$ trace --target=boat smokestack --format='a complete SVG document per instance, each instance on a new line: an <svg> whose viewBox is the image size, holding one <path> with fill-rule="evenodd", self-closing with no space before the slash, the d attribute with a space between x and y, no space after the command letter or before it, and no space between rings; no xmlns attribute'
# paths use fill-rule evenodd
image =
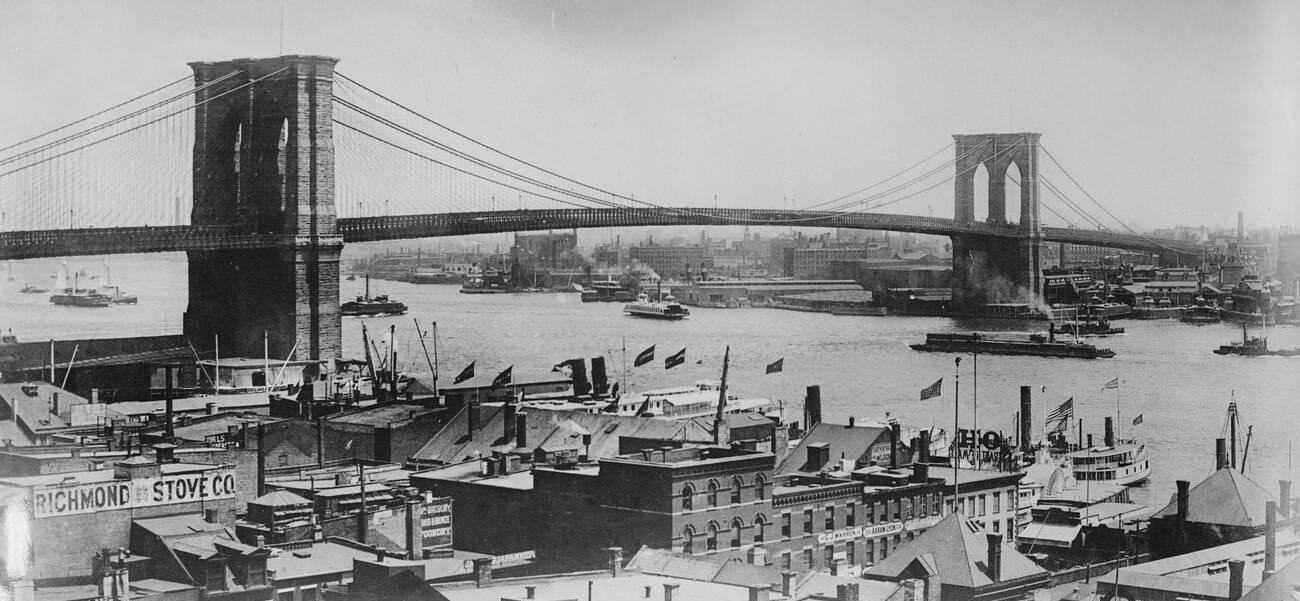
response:
<svg viewBox="0 0 1300 601"><path fill-rule="evenodd" d="M592 394L596 396L606 395L609 390L609 384L604 357L593 357L590 359L591 367L591 374Z"/></svg>
<svg viewBox="0 0 1300 601"><path fill-rule="evenodd" d="M920 440L919 461L922 463L930 463L930 430L924 430L920 432Z"/></svg>
<svg viewBox="0 0 1300 601"><path fill-rule="evenodd" d="M1279 480L1279 492L1278 511L1283 518L1287 518L1291 517L1291 480Z"/></svg>
<svg viewBox="0 0 1300 601"><path fill-rule="evenodd" d="M1104 424L1104 446L1109 447L1114 447L1116 442L1115 438L1113 418L1109 417L1105 417Z"/></svg>
<svg viewBox="0 0 1300 601"><path fill-rule="evenodd" d="M1020 386L1020 431L1019 435L1022 454L1028 456L1032 451L1032 394L1030 386Z"/></svg>
<svg viewBox="0 0 1300 601"><path fill-rule="evenodd" d="M1215 459L1216 471L1223 469L1227 466L1227 446L1225 438L1217 438L1215 441Z"/></svg>
<svg viewBox="0 0 1300 601"><path fill-rule="evenodd" d="M1177 491L1176 496L1177 509L1176 518L1180 526L1186 522L1188 517L1189 493L1190 482L1186 480L1176 480Z"/></svg>
<svg viewBox="0 0 1300 601"><path fill-rule="evenodd" d="M1265 548L1263 574L1265 579L1276 572L1276 514L1277 508L1276 503L1269 500L1266 504L1265 539Z"/></svg>

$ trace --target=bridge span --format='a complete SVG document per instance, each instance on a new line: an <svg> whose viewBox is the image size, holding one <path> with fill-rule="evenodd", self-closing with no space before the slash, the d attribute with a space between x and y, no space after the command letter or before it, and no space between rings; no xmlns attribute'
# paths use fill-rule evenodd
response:
<svg viewBox="0 0 1300 601"><path fill-rule="evenodd" d="M893 214L848 212L710 208L588 208L440 213L337 219L337 233L342 242L365 242L556 229L627 227L696 226L790 226L880 230L936 235L1017 239L1025 236L1016 225ZM293 243L294 237L275 233L258 233L238 225L180 226L66 229L33 231L0 232L0 259L23 259L83 255L278 248ZM1194 256L1200 253L1196 244L1106 231L1042 227L1042 241L1080 244Z"/></svg>

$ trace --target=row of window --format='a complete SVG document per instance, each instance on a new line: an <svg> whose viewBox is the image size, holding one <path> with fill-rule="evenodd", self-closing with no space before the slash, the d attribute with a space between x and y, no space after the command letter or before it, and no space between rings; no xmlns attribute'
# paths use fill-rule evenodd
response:
<svg viewBox="0 0 1300 601"><path fill-rule="evenodd" d="M703 547L703 551L713 551L718 549L720 526L717 522L710 521L705 528ZM742 544L742 531L745 527L743 520L737 516L730 524L728 544L732 548L739 548ZM757 514L752 527L752 542L759 545L765 541L765 531L768 524L767 518L762 514ZM688 525L684 528L682 536L683 544L682 552L688 554L698 551L696 538L697 534L694 526Z"/></svg>
<svg viewBox="0 0 1300 601"><path fill-rule="evenodd" d="M851 565L857 564L859 547L863 553L863 565L871 565L877 561L877 550L879 554L879 559L883 560L887 558L891 550L896 550L903 542L912 540L917 534L911 532L878 539L870 539L863 541L852 540L842 543L829 544L821 547L823 567L831 566L835 561L836 550L843 550L846 564ZM806 547L798 552L801 563L798 567L804 569L814 569L818 567L814 565L815 547ZM779 564L782 569L794 569L793 560L795 553L787 550L781 553Z"/></svg>
<svg viewBox="0 0 1300 601"><path fill-rule="evenodd" d="M960 511L968 517L980 517L1000 513L1003 509L1001 492L995 492L986 494L973 495L959 499ZM1015 506L1013 500L1014 491L1009 490L1005 492L1006 497L1005 504L1006 510L1012 510Z"/></svg>
<svg viewBox="0 0 1300 601"><path fill-rule="evenodd" d="M743 492L745 485L743 478L739 476L732 477L730 492L730 504L738 504L743 502ZM683 486L680 495L682 510L692 510L695 506L695 488L693 484L688 483ZM706 494L706 501L707 507L718 507L719 483L715 480L711 480L707 483ZM755 479L753 487L754 491L754 499L761 500L766 499L766 479L760 473Z"/></svg>

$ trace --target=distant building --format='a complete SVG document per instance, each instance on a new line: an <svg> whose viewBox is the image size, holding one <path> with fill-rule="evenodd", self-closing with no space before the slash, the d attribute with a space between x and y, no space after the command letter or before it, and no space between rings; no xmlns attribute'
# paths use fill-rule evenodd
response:
<svg viewBox="0 0 1300 601"><path fill-rule="evenodd" d="M519 260L526 265L536 268L565 269L581 267L584 259L576 252L577 244L577 232L560 233L517 233L514 237L514 251Z"/></svg>
<svg viewBox="0 0 1300 601"><path fill-rule="evenodd" d="M684 279L690 276L697 276L713 268L712 257L707 255L707 249L702 246L670 246L648 245L646 246L633 246L628 249L628 257L630 261L652 269L660 278L679 278Z"/></svg>
<svg viewBox="0 0 1300 601"><path fill-rule="evenodd" d="M1275 520L1279 523L1292 523L1291 513L1292 501L1289 481L1281 481L1277 497L1232 467L1222 467L1192 488L1187 481L1177 481L1177 491L1170 503L1151 516L1148 532L1152 553L1158 557L1167 557L1258 536ZM1273 514L1269 516L1268 507L1275 507Z"/></svg>

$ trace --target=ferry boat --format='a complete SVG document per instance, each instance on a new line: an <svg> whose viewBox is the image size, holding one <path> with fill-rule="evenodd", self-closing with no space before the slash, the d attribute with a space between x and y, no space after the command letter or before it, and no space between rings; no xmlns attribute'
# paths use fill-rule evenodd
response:
<svg viewBox="0 0 1300 601"><path fill-rule="evenodd" d="M1013 338L1003 334L994 335L975 333L928 333L924 343L908 345L916 351L972 353L981 352L991 354L1024 355L1077 358L1110 358L1116 354L1110 349L1098 348L1090 344L1065 341L1050 340L1041 334L1031 334L1022 338Z"/></svg>
<svg viewBox="0 0 1300 601"><path fill-rule="evenodd" d="M1065 457L1068 468L1075 479L1080 483L1093 482L1111 482L1127 486L1137 484L1147 479L1151 472L1149 454L1144 444L1131 440L1120 440L1111 445L1087 448L1068 453Z"/></svg>
<svg viewBox="0 0 1300 601"><path fill-rule="evenodd" d="M1104 301L1098 296L1092 296L1085 308L1085 314L1091 317L1104 318L1120 317L1128 315L1132 313L1132 307L1126 304L1115 301L1113 296L1108 296Z"/></svg>
<svg viewBox="0 0 1300 601"><path fill-rule="evenodd" d="M365 280L365 296L357 296L355 300L343 303L340 307L341 315L346 316L365 316L388 315L398 315L406 313L408 307L403 303L391 299L386 295L370 296L370 278L367 273Z"/></svg>
<svg viewBox="0 0 1300 601"><path fill-rule="evenodd" d="M588 288L583 289L580 298L582 302L631 302L636 298L633 292L629 289L613 281L607 281L605 282L595 282Z"/></svg>
<svg viewBox="0 0 1300 601"><path fill-rule="evenodd" d="M679 303L669 294L663 294L659 289L654 295L658 298L653 299L646 293L639 294L635 301L625 305L624 312L631 316L655 319L672 320L680 320L689 316L689 311Z"/></svg>
<svg viewBox="0 0 1300 601"><path fill-rule="evenodd" d="M1194 304L1186 307L1180 321L1187 323L1202 324L1219 323L1221 319L1219 307L1209 303L1204 297L1196 296Z"/></svg>
<svg viewBox="0 0 1300 601"><path fill-rule="evenodd" d="M618 400L616 415L652 417L680 420L715 416L719 399L719 383L715 381L701 381L692 386L673 387L625 394ZM779 405L772 400L760 398L744 399L728 394L724 414L753 413L779 415Z"/></svg>
<svg viewBox="0 0 1300 601"><path fill-rule="evenodd" d="M60 270L56 275L56 290L60 290L49 297L51 303L61 306L87 307L98 308L111 306L111 298L91 288L80 288L79 279L84 271L80 271L72 275L71 286L68 282L68 267L66 261L60 266Z"/></svg>
<svg viewBox="0 0 1300 601"><path fill-rule="evenodd" d="M1184 307L1173 305L1171 300L1167 298L1162 298L1157 301L1149 296L1144 296L1137 306L1133 308L1132 317L1136 319L1152 320L1157 319L1170 319L1181 318L1185 311Z"/></svg>

